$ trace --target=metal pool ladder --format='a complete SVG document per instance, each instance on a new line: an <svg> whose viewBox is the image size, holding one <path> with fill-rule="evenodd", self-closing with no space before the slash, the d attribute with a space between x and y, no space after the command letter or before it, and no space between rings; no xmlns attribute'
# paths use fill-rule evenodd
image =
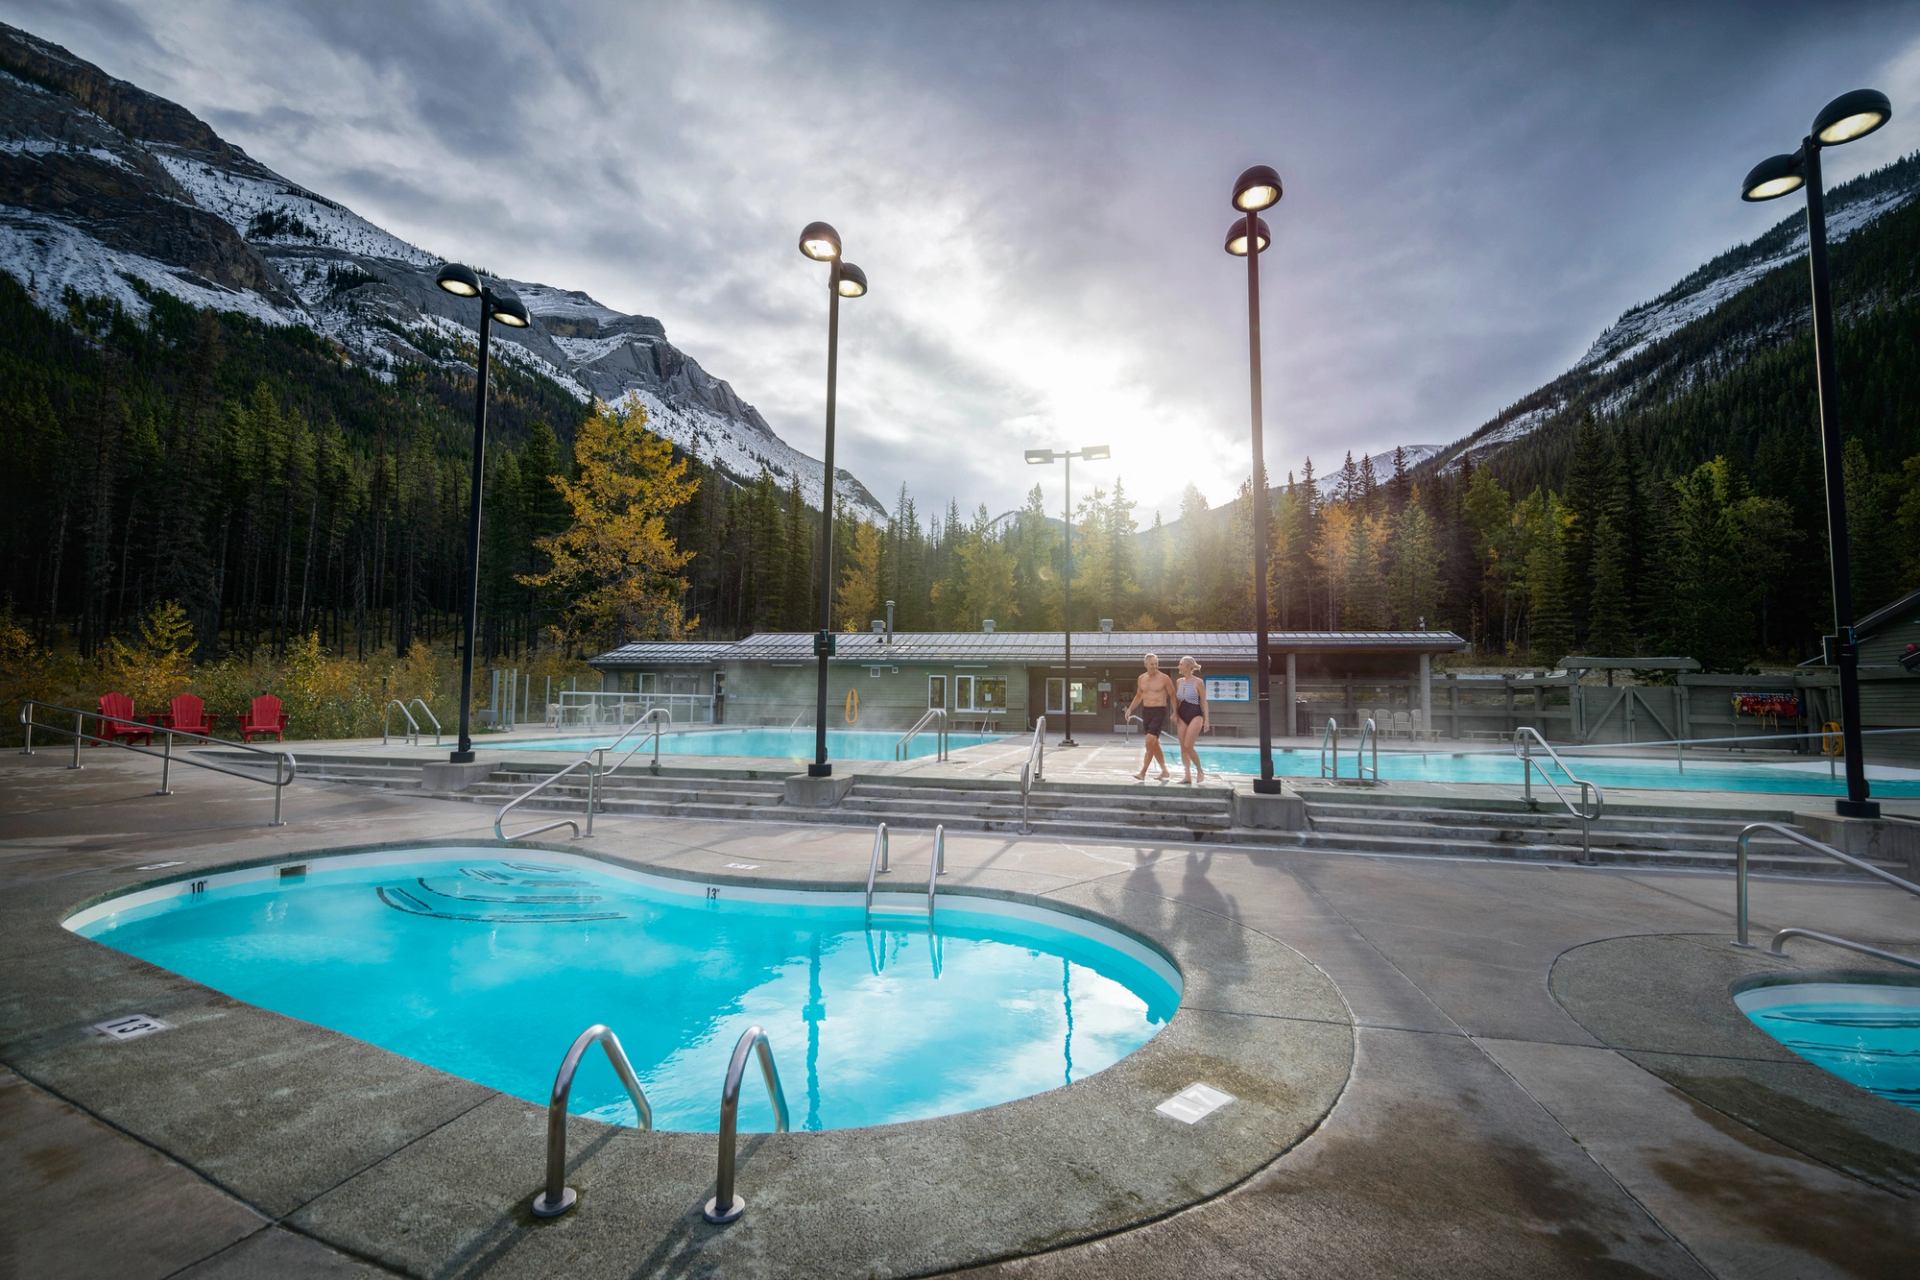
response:
<svg viewBox="0 0 1920 1280"><path fill-rule="evenodd" d="M865 890L864 917L870 921L876 875L890 871L889 835L887 825L881 822L876 829ZM935 911L937 876L946 874L944 824L936 825L926 893L926 909L930 921Z"/></svg>
<svg viewBox="0 0 1920 1280"><path fill-rule="evenodd" d="M1356 778L1363 781L1370 775L1375 783L1379 782L1378 759L1378 733L1375 720L1370 717L1364 721L1359 741L1356 746ZM1366 755L1369 744L1371 748L1371 769L1367 764Z"/></svg>
<svg viewBox="0 0 1920 1280"><path fill-rule="evenodd" d="M556 1076L549 1105L545 1188L531 1200L531 1212L538 1218L552 1218L564 1214L577 1204L577 1191L565 1184L566 1138L568 1098L575 1074L588 1048L599 1042L635 1105L640 1129L651 1130L650 1106L617 1037L605 1024L595 1024L581 1033L568 1050Z"/></svg>
<svg viewBox="0 0 1920 1280"><path fill-rule="evenodd" d="M1336 719L1330 716L1326 721L1320 746L1319 772L1323 779L1330 778L1336 782L1339 778L1338 768L1339 758L1339 727Z"/></svg>
<svg viewBox="0 0 1920 1280"><path fill-rule="evenodd" d="M870 859L870 864L865 891L865 915L870 919L876 874L889 872L888 826L883 821L877 827Z"/></svg>
<svg viewBox="0 0 1920 1280"><path fill-rule="evenodd" d="M945 708L930 708L902 735L896 741L893 748L893 759L897 761L905 760L912 741L921 731L931 725L936 738L936 762L946 762L949 757L948 737L949 731L948 716Z"/></svg>
<svg viewBox="0 0 1920 1280"><path fill-rule="evenodd" d="M1898 877L1783 824L1760 821L1744 827L1736 841L1736 947L1749 948L1749 841L1762 832L1781 837L1868 874L1910 893L1920 895L1920 886ZM1784 955L1784 943L1791 937L1803 937L1912 968L1920 968L1920 961L1861 943L1799 927L1781 929L1772 939L1769 948L1775 955Z"/></svg>
<svg viewBox="0 0 1920 1280"><path fill-rule="evenodd" d="M724 1225L736 1221L743 1215L746 1205L744 1198L735 1192L735 1173L739 1095L749 1052L756 1052L776 1118L776 1132L789 1132L788 1108L768 1037L760 1026L754 1025L744 1032L736 1044L723 1082L718 1150L718 1164L715 1196L706 1202L702 1214L709 1223Z"/></svg>

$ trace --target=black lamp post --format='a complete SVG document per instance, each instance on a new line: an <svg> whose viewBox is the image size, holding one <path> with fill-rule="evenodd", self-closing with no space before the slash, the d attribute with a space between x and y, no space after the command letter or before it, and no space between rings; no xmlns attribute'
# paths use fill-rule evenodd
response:
<svg viewBox="0 0 1920 1280"><path fill-rule="evenodd" d="M481 301L477 371L477 383L468 532L467 582L464 603L464 643L462 658L457 749L450 754L450 762L463 763L474 761L470 730L471 693L475 643L488 382L490 323L495 320L512 328L526 328L530 322L525 305L513 294L488 287L474 270L458 263L442 266L435 280L440 289L459 297L478 297Z"/></svg>
<svg viewBox="0 0 1920 1280"><path fill-rule="evenodd" d="M1270 247L1270 233L1259 212L1276 204L1282 195L1281 179L1272 167L1257 165L1246 170L1235 183L1231 204L1245 215L1230 226L1224 247L1229 254L1244 257L1247 261L1253 484L1251 493L1254 576L1254 603L1257 671L1255 680L1258 721L1260 776L1252 782L1255 793L1279 794L1282 789L1273 765L1267 588L1268 520L1267 489L1264 466L1258 254Z"/></svg>
<svg viewBox="0 0 1920 1280"><path fill-rule="evenodd" d="M1873 132L1891 118L1890 100L1880 92L1862 89L1841 95L1821 110L1796 153L1771 157L1752 168L1742 185L1742 200L1754 202L1778 198L1804 186L1806 193L1817 390L1825 479L1835 633L1826 639L1827 660L1838 668L1847 798L1836 801L1836 812L1843 816L1878 817L1881 809L1870 797L1863 758L1857 644L1854 635L1840 427L1834 327L1830 291L1820 153L1823 147L1846 143Z"/></svg>
<svg viewBox="0 0 1920 1280"><path fill-rule="evenodd" d="M818 566L820 584L819 627L814 641L818 664L816 723L816 760L807 767L809 777L831 777L827 743L827 706L830 658L835 648L831 626L834 460L838 311L839 299L863 297L868 287L864 272L856 265L843 261L840 236L828 223L812 222L801 233L799 247L805 257L830 264L828 344L823 489Z"/></svg>
<svg viewBox="0 0 1920 1280"><path fill-rule="evenodd" d="M1087 460L1103 460L1110 457L1109 445L1083 446L1077 451L1046 449L1030 449L1025 451L1025 459L1029 465L1050 464L1056 460L1065 463L1065 572L1063 577L1064 603L1063 623L1065 676L1063 683L1063 701L1065 709L1064 733L1060 746L1066 748L1078 746L1071 734L1073 692L1071 676L1071 583L1072 573L1071 534L1073 515L1071 500L1071 462L1075 457Z"/></svg>

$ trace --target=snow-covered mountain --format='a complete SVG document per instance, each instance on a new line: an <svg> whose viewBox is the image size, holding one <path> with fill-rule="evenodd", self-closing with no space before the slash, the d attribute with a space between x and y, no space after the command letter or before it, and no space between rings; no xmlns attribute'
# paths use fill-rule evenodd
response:
<svg viewBox="0 0 1920 1280"><path fill-rule="evenodd" d="M26 32L0 25L0 267L19 279L43 307L59 309L68 290L111 298L136 317L149 311L148 294L163 291L198 307L238 312L273 325L304 325L338 341L348 358L386 380L406 365L467 362L478 319L476 304L444 294L432 282L442 260L378 227L337 202L291 183L226 141L186 109L123 81ZM582 291L509 280L535 321L523 331L494 327L496 357L544 375L578 398L636 399L647 407L650 428L741 482L769 470L783 487L796 478L810 503L820 503L822 464L782 441L753 406L668 341L660 320L606 308ZM865 519L884 520L884 509L854 476L836 468L836 495L844 509Z"/></svg>
<svg viewBox="0 0 1920 1280"><path fill-rule="evenodd" d="M1758 238L1715 257L1659 297L1631 308L1599 335L1591 347L1569 370L1509 407L1468 436L1434 452L1428 462L1443 466L1467 452L1476 463L1491 459L1505 447L1545 428L1577 419L1590 409L1603 419L1633 402L1679 394L1700 379L1714 377L1754 352L1806 331L1808 304L1803 286L1795 295L1794 309L1748 308L1748 312L1729 313L1728 332L1710 343L1676 341L1689 326L1721 319L1722 309L1785 265L1803 272L1807 240L1804 211L1798 199L1781 202L1793 210ZM1837 245L1920 199L1920 156L1911 156L1827 192L1827 226L1829 242Z"/></svg>

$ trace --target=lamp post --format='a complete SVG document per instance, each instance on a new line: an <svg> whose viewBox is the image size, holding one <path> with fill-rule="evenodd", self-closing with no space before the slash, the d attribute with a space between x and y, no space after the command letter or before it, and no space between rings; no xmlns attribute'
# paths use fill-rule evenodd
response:
<svg viewBox="0 0 1920 1280"><path fill-rule="evenodd" d="M1878 817L1880 806L1871 800L1864 768L1859 685L1846 518L1834 328L1830 290L1820 152L1824 147L1847 143L1875 131L1891 117L1890 99L1878 91L1862 89L1839 96L1822 109L1796 153L1770 157L1752 168L1742 185L1742 200L1753 202L1772 200L1804 187L1806 195L1817 392L1824 467L1835 634L1826 638L1827 661L1838 668L1847 795L1834 806L1840 816Z"/></svg>
<svg viewBox="0 0 1920 1280"><path fill-rule="evenodd" d="M1267 589L1268 517L1267 488L1264 466L1258 255L1271 245L1270 233L1259 212L1276 204L1282 195L1281 179L1273 168L1258 164L1246 170L1235 183L1231 204L1245 215L1230 226L1224 247L1229 254L1244 257L1247 261L1253 482L1251 486L1256 654L1256 685L1260 774L1252 783L1255 793L1279 794L1282 789L1273 765Z"/></svg>
<svg viewBox="0 0 1920 1280"><path fill-rule="evenodd" d="M462 655L457 749L448 757L454 764L474 761L470 730L471 695L476 625L489 360L490 324L496 320L509 327L524 328L531 322L524 304L510 292L497 291L485 284L475 270L460 264L447 264L437 273L436 284L444 291L462 298L478 297L481 301L477 367L477 382L468 528L467 582L464 603L464 643Z"/></svg>
<svg viewBox="0 0 1920 1280"><path fill-rule="evenodd" d="M1063 461L1065 468L1065 572L1063 578L1064 603L1063 624L1065 673L1063 681L1064 731L1060 747L1067 748L1078 746L1071 733L1073 692L1071 676L1071 582L1072 572L1071 535L1073 512L1071 501L1071 461L1076 457L1085 460L1103 460L1110 457L1109 445L1084 446L1076 451L1048 449L1030 449L1025 451L1025 461L1031 465L1050 464L1055 461Z"/></svg>
<svg viewBox="0 0 1920 1280"><path fill-rule="evenodd" d="M800 252L810 259L829 262L829 308L823 487L818 564L820 595L815 649L818 663L816 722L816 760L807 767L809 777L831 777L827 743L827 705L830 658L835 649L831 620L832 590L832 548L838 309L841 297L858 298L867 292L867 278L859 266L843 261L841 241L837 231L825 222L813 222L803 229L799 242Z"/></svg>

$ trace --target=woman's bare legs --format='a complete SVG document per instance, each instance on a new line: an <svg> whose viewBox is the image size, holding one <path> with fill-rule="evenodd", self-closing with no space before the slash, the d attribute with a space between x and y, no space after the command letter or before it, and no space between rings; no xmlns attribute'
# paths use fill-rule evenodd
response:
<svg viewBox="0 0 1920 1280"><path fill-rule="evenodd" d="M1193 782L1193 771L1197 764L1194 744L1198 734L1199 718L1189 720L1183 717L1179 721L1178 734L1184 772L1183 783Z"/></svg>

